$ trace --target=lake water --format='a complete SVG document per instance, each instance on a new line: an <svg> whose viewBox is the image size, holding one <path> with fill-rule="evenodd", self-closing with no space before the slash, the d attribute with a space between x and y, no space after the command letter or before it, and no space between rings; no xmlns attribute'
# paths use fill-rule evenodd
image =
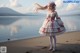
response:
<svg viewBox="0 0 80 53"><path fill-rule="evenodd" d="M45 18L45 16L0 16L0 42L8 41L9 38L11 41L14 40L25 39L35 37L37 37L41 35L38 33L39 29L41 26ZM61 18L64 23L64 24L66 28L66 32L79 31L80 31L80 16L63 16L65 17L62 16Z"/></svg>

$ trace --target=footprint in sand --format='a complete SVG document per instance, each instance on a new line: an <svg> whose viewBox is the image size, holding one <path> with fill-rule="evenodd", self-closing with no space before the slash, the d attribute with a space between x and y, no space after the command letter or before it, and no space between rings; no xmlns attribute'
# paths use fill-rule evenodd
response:
<svg viewBox="0 0 80 53"><path fill-rule="evenodd" d="M46 49L48 47L43 47L40 49Z"/></svg>
<svg viewBox="0 0 80 53"><path fill-rule="evenodd" d="M77 53L74 51L72 51L72 53Z"/></svg>
<svg viewBox="0 0 80 53"><path fill-rule="evenodd" d="M65 41L68 42L70 41Z"/></svg>
<svg viewBox="0 0 80 53"><path fill-rule="evenodd" d="M26 51L26 53L32 53L32 51Z"/></svg>
<svg viewBox="0 0 80 53"><path fill-rule="evenodd" d="M39 47L41 49L46 49L48 47L46 46L36 46Z"/></svg>
<svg viewBox="0 0 80 53"><path fill-rule="evenodd" d="M77 53L75 51L71 50L71 53Z"/></svg>
<svg viewBox="0 0 80 53"><path fill-rule="evenodd" d="M26 53L30 53L28 50Z"/></svg>
<svg viewBox="0 0 80 53"><path fill-rule="evenodd" d="M79 41L80 41L80 40L76 40Z"/></svg>

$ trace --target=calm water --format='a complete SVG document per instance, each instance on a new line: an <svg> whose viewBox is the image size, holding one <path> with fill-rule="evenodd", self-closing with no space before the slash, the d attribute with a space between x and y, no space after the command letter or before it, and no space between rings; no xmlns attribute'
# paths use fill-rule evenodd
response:
<svg viewBox="0 0 80 53"><path fill-rule="evenodd" d="M12 40L25 39L39 36L41 35L38 33L39 29L41 26L45 18L45 16L0 16L0 42L7 41L8 41L8 39ZM61 18L64 23L66 28L66 32L76 31L80 31L80 16L67 16L65 17L61 17Z"/></svg>

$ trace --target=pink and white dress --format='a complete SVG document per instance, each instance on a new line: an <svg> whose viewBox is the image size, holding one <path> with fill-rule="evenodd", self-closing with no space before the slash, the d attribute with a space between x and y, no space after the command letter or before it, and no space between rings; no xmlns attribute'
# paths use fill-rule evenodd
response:
<svg viewBox="0 0 80 53"><path fill-rule="evenodd" d="M56 11L55 12L49 13L48 12L47 17L44 21L42 26L39 31L39 33L43 35L48 35L56 33L54 34L60 34L64 32L65 30L64 24L63 23L61 19L60 20L60 16L59 18Z"/></svg>

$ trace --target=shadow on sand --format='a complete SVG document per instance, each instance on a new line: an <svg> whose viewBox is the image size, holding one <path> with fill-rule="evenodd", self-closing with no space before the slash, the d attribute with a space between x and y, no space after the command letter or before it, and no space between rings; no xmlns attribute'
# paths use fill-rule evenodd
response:
<svg viewBox="0 0 80 53"><path fill-rule="evenodd" d="M30 47L26 45L25 47L23 46L18 45L20 46L16 46L8 44L1 43L0 46L4 45L2 46L7 46L7 50L9 50L6 52L11 53L80 53L80 44L65 44L57 43L57 48L55 52L50 51L48 50L49 46L40 46Z"/></svg>

